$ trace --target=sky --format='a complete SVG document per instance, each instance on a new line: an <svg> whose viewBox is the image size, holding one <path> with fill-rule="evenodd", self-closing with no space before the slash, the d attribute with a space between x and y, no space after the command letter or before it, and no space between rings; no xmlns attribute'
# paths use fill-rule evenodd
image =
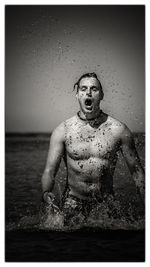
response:
<svg viewBox="0 0 150 267"><path fill-rule="evenodd" d="M101 82L104 93L104 99L101 104L102 110L119 120L125 123L134 132L145 132L145 28L144 5L128 6L111 6L109 5L89 6L13 6L6 6L5 15L5 124L6 132L50 132L61 122L76 114L79 108L77 100L73 91L73 85L82 74L95 71Z"/></svg>

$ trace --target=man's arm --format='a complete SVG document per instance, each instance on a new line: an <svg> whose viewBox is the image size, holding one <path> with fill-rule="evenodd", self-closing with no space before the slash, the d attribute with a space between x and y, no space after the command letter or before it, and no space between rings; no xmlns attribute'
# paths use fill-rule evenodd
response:
<svg viewBox="0 0 150 267"><path fill-rule="evenodd" d="M129 129L125 126L124 127L124 128L121 139L121 145L122 153L125 159L129 169L131 173L136 186L137 192L139 195L142 201L143 203L144 201L144 188L145 190L144 181L144 171L140 162L140 160L137 152L135 146L133 136Z"/></svg>
<svg viewBox="0 0 150 267"><path fill-rule="evenodd" d="M43 199L47 201L48 202L50 202L51 199L49 198L53 195L52 194L48 192L52 192L55 182L55 177L57 173L60 163L62 156L63 158L64 152L64 143L65 139L64 128L64 123L63 123L59 125L53 132L50 139L50 143L48 155L46 165L41 181L42 183Z"/></svg>

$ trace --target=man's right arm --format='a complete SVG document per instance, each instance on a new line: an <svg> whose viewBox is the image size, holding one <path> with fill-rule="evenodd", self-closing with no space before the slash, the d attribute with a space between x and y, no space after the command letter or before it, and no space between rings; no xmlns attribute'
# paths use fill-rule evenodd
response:
<svg viewBox="0 0 150 267"><path fill-rule="evenodd" d="M55 177L57 173L60 163L62 156L63 158L64 152L64 146L65 136L64 123L61 123L53 132L50 139L50 143L48 155L45 169L41 180L42 184L43 198L46 202L50 202L52 194L48 192L52 192L55 182Z"/></svg>

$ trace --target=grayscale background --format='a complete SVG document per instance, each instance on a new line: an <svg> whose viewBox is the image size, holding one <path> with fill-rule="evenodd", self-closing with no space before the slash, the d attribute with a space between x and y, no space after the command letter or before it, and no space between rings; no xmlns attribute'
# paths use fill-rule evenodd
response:
<svg viewBox="0 0 150 267"><path fill-rule="evenodd" d="M145 108L145 29L144 6L106 6L101 5L97 6L6 6L6 59L5 63L6 71L5 101L6 105L6 132L50 132L62 121L74 115L78 110L78 104L73 91L73 85L81 75L87 72L96 72L101 81L105 95L101 106L104 111L127 124L130 129L135 132L144 132Z"/></svg>

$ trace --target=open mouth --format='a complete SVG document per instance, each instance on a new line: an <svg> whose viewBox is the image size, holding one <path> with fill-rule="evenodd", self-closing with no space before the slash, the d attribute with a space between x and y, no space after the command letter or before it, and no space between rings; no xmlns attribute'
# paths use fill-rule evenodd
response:
<svg viewBox="0 0 150 267"><path fill-rule="evenodd" d="M90 99L86 99L85 101L85 105L90 107L92 104L92 100Z"/></svg>
<svg viewBox="0 0 150 267"><path fill-rule="evenodd" d="M89 99L89 98L85 100L85 108L90 111L92 111L92 99Z"/></svg>

